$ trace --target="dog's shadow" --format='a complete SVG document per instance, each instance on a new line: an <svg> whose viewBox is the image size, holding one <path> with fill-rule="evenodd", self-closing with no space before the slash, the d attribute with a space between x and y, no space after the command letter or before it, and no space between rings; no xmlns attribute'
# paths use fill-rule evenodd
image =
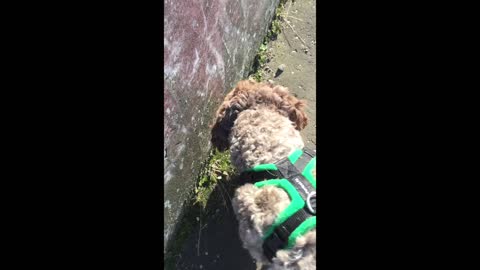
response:
<svg viewBox="0 0 480 270"><path fill-rule="evenodd" d="M248 253L243 247L238 234L238 224L232 208L231 201L235 188L238 187L238 176L234 176L226 181L220 180L212 192L204 209L199 204L189 204L184 210L185 215L179 225L185 231L185 223L189 222L191 226L188 226L188 235L175 256L174 269L184 270L197 269L217 269L240 270L256 270L255 263ZM176 233L180 233L178 228Z"/></svg>

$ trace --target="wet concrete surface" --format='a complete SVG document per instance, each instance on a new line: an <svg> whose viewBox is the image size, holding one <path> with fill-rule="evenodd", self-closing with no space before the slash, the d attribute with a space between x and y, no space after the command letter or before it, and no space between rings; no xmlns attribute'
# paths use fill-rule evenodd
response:
<svg viewBox="0 0 480 270"><path fill-rule="evenodd" d="M176 269L182 270L201 269L218 269L241 270L252 270L256 269L255 265L247 250L243 249L238 233L238 225L231 208L227 211L223 210L218 213L219 217L208 220L205 226L200 232L200 222L197 229L186 242L185 248L179 257L179 262ZM199 243L199 248L196 247Z"/></svg>
<svg viewBox="0 0 480 270"><path fill-rule="evenodd" d="M212 193L205 209L198 212L194 216L186 217L194 220L191 232L185 241L180 252L177 256L176 264L174 269L182 270L205 269L251 270L255 270L256 266L249 254L247 250L243 249L239 236L238 229L238 224L231 205L231 197L239 179L226 180L218 185ZM199 209L201 208L197 206L191 206Z"/></svg>

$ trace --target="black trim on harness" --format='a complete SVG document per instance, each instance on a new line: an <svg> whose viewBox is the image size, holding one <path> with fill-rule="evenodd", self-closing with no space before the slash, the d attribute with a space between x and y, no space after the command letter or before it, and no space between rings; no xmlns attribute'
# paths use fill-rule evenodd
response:
<svg viewBox="0 0 480 270"><path fill-rule="evenodd" d="M281 249L285 248L286 244L291 233L304 221L308 218L314 215L312 215L303 209L301 209L289 218L287 220L274 230L274 232L264 241L263 246L264 253L268 260L271 261L276 252Z"/></svg>
<svg viewBox="0 0 480 270"><path fill-rule="evenodd" d="M277 179L282 178L282 177L279 171L275 170L265 170L267 171L256 172L252 171L248 171L244 172L240 175L240 179L245 182L248 183L252 183L252 184L257 182L269 179Z"/></svg>
<svg viewBox="0 0 480 270"><path fill-rule="evenodd" d="M302 149L303 153L302 154L299 158L294 164L294 165L298 170L299 172L303 172L303 171L312 158L315 157L315 153L311 150L307 148Z"/></svg>
<svg viewBox="0 0 480 270"><path fill-rule="evenodd" d="M295 165L291 163L289 159L285 159L275 164L277 167L282 177L288 179L297 190L305 202L309 194L316 191L316 190L312 185L301 173ZM294 164L296 164L301 161L305 161L305 159L298 158L300 159ZM303 167L305 167L308 162L308 159L307 161Z"/></svg>

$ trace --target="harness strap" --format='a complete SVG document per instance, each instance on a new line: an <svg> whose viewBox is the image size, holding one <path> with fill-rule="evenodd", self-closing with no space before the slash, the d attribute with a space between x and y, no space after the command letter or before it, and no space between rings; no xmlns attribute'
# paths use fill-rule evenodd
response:
<svg viewBox="0 0 480 270"><path fill-rule="evenodd" d="M286 179L276 179L274 180L268 180L255 183L255 187L261 188L267 185L272 185L284 189L288 194L291 200L290 204L278 215L274 222L264 234L263 239L267 239L274 231L277 227L287 220L290 217L298 211L304 208L306 204L291 182Z"/></svg>
<svg viewBox="0 0 480 270"><path fill-rule="evenodd" d="M280 213L272 225L264 234L263 239L264 239L263 248L265 256L271 261L279 249L291 248L294 246L296 239L316 226L316 180L312 173L312 171L316 164L315 152L305 147L303 150L298 149L286 158L279 161L273 164L262 164L255 167L242 173L241 177L246 182L252 183L258 187L262 187L266 185L273 185L284 189L289 195L291 202L287 208Z"/></svg>
<svg viewBox="0 0 480 270"><path fill-rule="evenodd" d="M242 173L242 179L246 179L244 180L251 183L267 179L283 178L283 174L288 178L291 174L295 174L294 169L289 165L293 164L294 168L297 169L316 189L316 180L312 173L313 168L315 168L316 164L316 159L315 152L306 147L301 150L297 150L292 153L289 157L276 163L262 164L256 166L243 172ZM278 168L278 165L283 166L287 168ZM287 164L289 160L292 164Z"/></svg>
<svg viewBox="0 0 480 270"><path fill-rule="evenodd" d="M316 191L315 187L301 174L302 171L297 169L299 168L295 165L301 161L305 164L300 164L300 167L306 168L305 167L307 163L308 159L305 162L305 158L300 157L294 165L287 159L281 161L275 164L284 178L289 179L292 184L305 202L307 199L309 194Z"/></svg>
<svg viewBox="0 0 480 270"><path fill-rule="evenodd" d="M294 214L274 230L274 231L264 242L262 247L266 256L268 260L272 261L271 260L275 255L278 250L286 248L291 248L295 243L295 241L298 235L293 235L297 228L301 228L301 225L305 224L305 228L312 220L309 218L315 217L303 209L301 209Z"/></svg>
<svg viewBox="0 0 480 270"><path fill-rule="evenodd" d="M303 148L303 154L294 164L294 165L301 174L306 177L313 187L316 188L316 180L313 176L311 171L316 165L316 159L315 152L307 148Z"/></svg>
<svg viewBox="0 0 480 270"><path fill-rule="evenodd" d="M315 158L315 153L307 148L304 148L303 150L303 154L298 158L296 162L292 162L298 170L299 172L303 172L305 168L311 159Z"/></svg>
<svg viewBox="0 0 480 270"><path fill-rule="evenodd" d="M240 177L245 182L254 184L260 181L271 179L275 179L286 178L291 180L292 185L296 188L303 200L307 200L309 194L316 191L315 187L312 184L306 177L294 170L293 165L287 160L278 164L278 170L268 170L255 172L253 171L247 171L242 173Z"/></svg>

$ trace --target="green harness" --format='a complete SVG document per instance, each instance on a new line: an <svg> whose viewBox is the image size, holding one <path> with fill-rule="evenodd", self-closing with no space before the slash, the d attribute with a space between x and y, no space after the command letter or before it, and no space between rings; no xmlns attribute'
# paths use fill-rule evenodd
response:
<svg viewBox="0 0 480 270"><path fill-rule="evenodd" d="M264 241L263 246L264 253L270 261L279 249L290 249L295 245L296 239L316 227L316 179L312 174L312 170L316 165L316 158L315 153L309 149L305 148L302 150L298 149L289 156L273 164L262 164L248 170L242 174L242 178L260 188L271 185L284 189L290 197L291 202L287 208L279 214L275 221L266 231L263 236Z"/></svg>

